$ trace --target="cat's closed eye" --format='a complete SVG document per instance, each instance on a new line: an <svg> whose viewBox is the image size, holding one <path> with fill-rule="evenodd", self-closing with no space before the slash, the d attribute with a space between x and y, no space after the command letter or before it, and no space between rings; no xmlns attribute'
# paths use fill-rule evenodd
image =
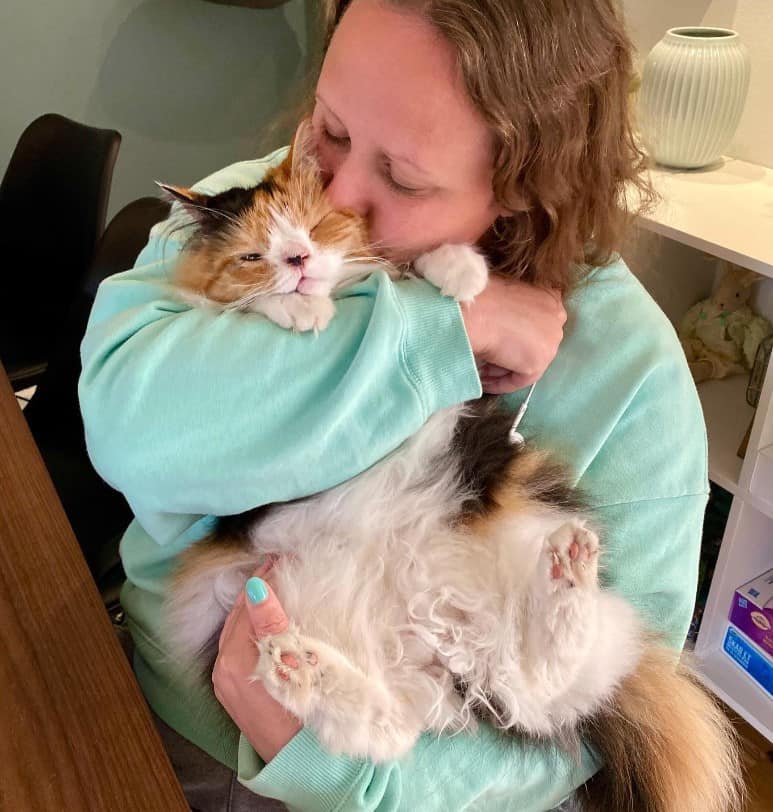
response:
<svg viewBox="0 0 773 812"><path fill-rule="evenodd" d="M262 254L256 253L251 253L247 254L239 255L239 260L245 262L255 262L259 261L263 258Z"/></svg>

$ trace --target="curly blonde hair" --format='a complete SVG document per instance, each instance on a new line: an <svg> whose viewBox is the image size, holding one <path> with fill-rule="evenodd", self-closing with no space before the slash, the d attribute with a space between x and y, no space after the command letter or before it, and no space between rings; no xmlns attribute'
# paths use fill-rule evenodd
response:
<svg viewBox="0 0 773 812"><path fill-rule="evenodd" d="M496 201L511 214L498 219L481 242L496 273L567 291L591 268L613 261L632 216L652 206L656 197L645 171L649 161L634 137L631 97L634 48L613 0L382 0L392 6L424 16L453 46L469 97L494 134L496 147L493 184ZM326 27L325 52L335 28L352 0L324 0L323 16ZM634 193L635 210L626 202L626 186Z"/></svg>

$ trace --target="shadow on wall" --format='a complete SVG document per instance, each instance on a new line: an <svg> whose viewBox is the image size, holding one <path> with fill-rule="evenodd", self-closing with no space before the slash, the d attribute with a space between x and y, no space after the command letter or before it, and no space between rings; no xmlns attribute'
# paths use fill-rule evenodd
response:
<svg viewBox="0 0 773 812"><path fill-rule="evenodd" d="M257 136L258 130L270 123L306 69L305 53L282 8L254 10L203 3L198 0L150 0L132 10L123 22L116 21L114 38L108 48L87 106L87 119L101 119L104 111L119 131L133 132L150 140L194 144L212 143Z"/></svg>
<svg viewBox="0 0 773 812"><path fill-rule="evenodd" d="M659 41L669 28L688 26L700 26L721 27L733 29L739 0L681 0L677 3L655 2L656 10L651 3L643 4L638 0L623 0L624 17L633 34L639 50L639 59L643 61L653 46ZM654 9L658 13L653 15Z"/></svg>

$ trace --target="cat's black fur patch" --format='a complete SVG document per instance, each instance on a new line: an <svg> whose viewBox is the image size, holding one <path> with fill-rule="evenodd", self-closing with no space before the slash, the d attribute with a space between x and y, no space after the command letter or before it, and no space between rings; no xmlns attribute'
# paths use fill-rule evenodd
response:
<svg viewBox="0 0 773 812"><path fill-rule="evenodd" d="M462 487L472 495L463 503L462 512L467 515L484 515L495 506L493 499L494 488L502 481L505 472L513 460L520 453L521 448L510 443L509 436L514 417L500 407L498 397L484 396L478 400L469 402L466 415L457 422L454 440L454 450L459 462Z"/></svg>
<svg viewBox="0 0 773 812"><path fill-rule="evenodd" d="M468 516L484 516L497 505L492 495L516 459L527 451L524 446L511 444L509 437L514 418L513 413L503 408L498 397L484 396L478 400L469 402L466 415L459 420L455 431L454 450L457 455L461 478L461 487L472 495L463 503L462 512ZM558 463L545 459L534 476L520 483L530 497L540 502L570 510L583 510L586 504L580 492L572 486L566 470Z"/></svg>
<svg viewBox="0 0 773 812"><path fill-rule="evenodd" d="M567 471L564 466L554 461L546 460L539 471L538 476L524 483L527 493L533 498L541 502L567 510L579 512L588 512L589 504L583 492L571 484Z"/></svg>
<svg viewBox="0 0 773 812"><path fill-rule="evenodd" d="M271 180L267 180L252 188L233 187L208 198L208 207L214 211L208 212L208 216L201 223L200 228L205 232L212 233L220 230L231 222L230 217L239 217L254 201L256 191L260 190L272 195L274 190L274 185ZM228 216L219 216L220 212Z"/></svg>
<svg viewBox="0 0 773 812"><path fill-rule="evenodd" d="M267 194L268 196L273 197L274 193L276 189L276 185L272 178L268 178L260 182L255 188L256 190Z"/></svg>

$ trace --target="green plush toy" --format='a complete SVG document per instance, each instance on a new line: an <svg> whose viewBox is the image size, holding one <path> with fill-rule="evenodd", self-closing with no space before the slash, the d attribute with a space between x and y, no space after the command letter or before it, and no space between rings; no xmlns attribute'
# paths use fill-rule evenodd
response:
<svg viewBox="0 0 773 812"><path fill-rule="evenodd" d="M699 301L688 310L677 329L694 379L696 383L709 379L717 379L751 370L760 341L773 331L773 327L768 320L754 312L748 304L752 291L752 285L765 278L760 274L726 263L726 270L715 292L710 298Z"/></svg>

